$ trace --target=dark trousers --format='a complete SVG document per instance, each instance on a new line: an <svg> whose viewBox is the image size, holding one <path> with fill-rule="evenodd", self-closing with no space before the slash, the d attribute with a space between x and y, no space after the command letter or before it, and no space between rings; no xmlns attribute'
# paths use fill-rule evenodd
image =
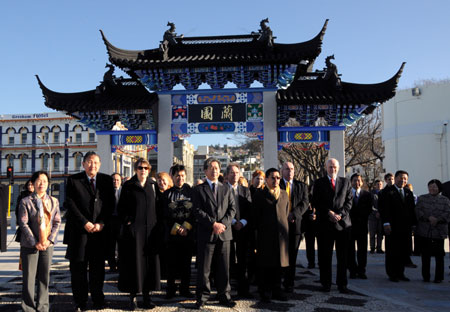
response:
<svg viewBox="0 0 450 312"><path fill-rule="evenodd" d="M380 218L376 218L376 217L373 212L369 217L369 221L368 223L369 227L370 239L370 248L373 252L376 248L377 252L382 250L383 230L382 222Z"/></svg>
<svg viewBox="0 0 450 312"><path fill-rule="evenodd" d="M283 283L284 287L289 288L294 286L295 272L299 246L302 238L301 234L296 234L295 224L289 222L289 243L288 247L289 257L289 266L283 269L284 276Z"/></svg>
<svg viewBox="0 0 450 312"><path fill-rule="evenodd" d="M237 234L233 232L233 237L237 237L231 242L231 249L230 254L231 264L230 264L234 271L237 280L238 286L237 290L239 295L243 295L248 294L249 290L248 269L249 262L250 256L250 244L247 233L243 232Z"/></svg>
<svg viewBox="0 0 450 312"><path fill-rule="evenodd" d="M317 232L315 228L315 225L311 225L311 227L307 229L306 230L304 234L305 238L306 251L306 255L309 267L310 266L315 266L315 243L317 235Z"/></svg>
<svg viewBox="0 0 450 312"><path fill-rule="evenodd" d="M269 298L271 298L273 294L281 293L281 285L282 267L259 267L258 270L258 291L261 296L266 296Z"/></svg>
<svg viewBox="0 0 450 312"><path fill-rule="evenodd" d="M409 256L410 252L410 233L393 233L385 236L385 245L386 249L385 256L385 263L386 271L387 275L391 278L396 278L403 277L404 275L405 264L410 260Z"/></svg>
<svg viewBox="0 0 450 312"><path fill-rule="evenodd" d="M193 250L193 241L189 239L180 240L169 241L167 247L167 262L168 266L167 275L167 293L175 293L176 290L175 279L180 278L181 282L180 288L180 292L185 292L189 291L189 287L191 275L191 262Z"/></svg>
<svg viewBox="0 0 450 312"><path fill-rule="evenodd" d="M320 273L320 282L325 287L330 287L332 282L332 257L334 244L336 244L337 270L337 276L336 283L338 287L347 286L347 266L348 248L350 237L350 228L346 228L340 231L339 231L334 228L327 227L326 229L319 229L318 238L318 257Z"/></svg>
<svg viewBox="0 0 450 312"><path fill-rule="evenodd" d="M42 312L45 311L49 311L49 295L48 291L50 278L50 268L52 260L53 250L53 244L44 251L39 251L34 248L21 247L20 251L20 255L22 262L22 272L23 276L22 289L22 301L21 306L22 310L27 312L36 311ZM38 292L35 304L35 286L37 280L37 288Z"/></svg>
<svg viewBox="0 0 450 312"><path fill-rule="evenodd" d="M88 299L88 292L92 293L91 294L92 301L99 304L103 303L104 299L103 287L105 275L105 263L104 256L100 253L96 253L92 250L87 250L86 252L87 256L85 261L78 261L70 260L71 281L74 301L77 306L85 306ZM91 249L95 246L91 246Z"/></svg>
<svg viewBox="0 0 450 312"><path fill-rule="evenodd" d="M348 267L351 274L362 274L366 272L367 258L367 231L359 231L352 228L351 232L349 248L348 249L349 253L348 258ZM355 249L355 243L357 247L357 252Z"/></svg>
<svg viewBox="0 0 450 312"><path fill-rule="evenodd" d="M424 280L430 280L430 267L431 257L434 256L436 264L435 269L435 280L444 280L444 257L445 253L444 246L444 239L434 239L421 237L417 237L422 247L421 251L422 265L422 275Z"/></svg>
<svg viewBox="0 0 450 312"><path fill-rule="evenodd" d="M107 227L105 230L107 231L108 235L108 243L107 258L110 269L116 269L117 267L117 263L116 254L117 246L119 239L121 224L120 219L116 216L112 216L110 224L109 223Z"/></svg>
<svg viewBox="0 0 450 312"><path fill-rule="evenodd" d="M222 241L218 240L215 242L198 242L197 259L197 267L198 271L197 276L197 281L196 296L198 302L205 302L209 299L211 291L210 280L210 276L212 261L214 256L216 262L215 283L219 300L227 300L231 299L230 292L231 289L229 281L229 271L230 249L230 241Z"/></svg>

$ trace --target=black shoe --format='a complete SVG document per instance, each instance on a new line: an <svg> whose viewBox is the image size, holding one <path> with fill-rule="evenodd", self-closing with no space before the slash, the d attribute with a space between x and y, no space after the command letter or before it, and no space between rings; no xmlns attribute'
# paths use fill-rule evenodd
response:
<svg viewBox="0 0 450 312"><path fill-rule="evenodd" d="M166 292L165 299L171 299L175 297L175 292L171 291L167 291L169 292Z"/></svg>
<svg viewBox="0 0 450 312"><path fill-rule="evenodd" d="M412 268L417 268L417 265L413 263L408 263L410 264L406 264L405 267Z"/></svg>
<svg viewBox="0 0 450 312"><path fill-rule="evenodd" d="M372 254L376 253L375 252L375 249L371 249L370 252Z"/></svg>
<svg viewBox="0 0 450 312"><path fill-rule="evenodd" d="M238 292L238 297L242 299L252 299L255 297L249 292Z"/></svg>
<svg viewBox="0 0 450 312"><path fill-rule="evenodd" d="M308 269L314 269L315 268L315 264L308 264Z"/></svg>
<svg viewBox="0 0 450 312"><path fill-rule="evenodd" d="M359 273L358 276L358 278L363 279L367 279L367 275L364 273Z"/></svg>
<svg viewBox="0 0 450 312"><path fill-rule="evenodd" d="M188 290L182 290L184 291L180 291L180 296L187 298L194 298L195 295L190 291Z"/></svg>
<svg viewBox="0 0 450 312"><path fill-rule="evenodd" d="M104 301L100 301L102 302L94 302L93 305L93 309L97 310L101 310L105 308L105 304Z"/></svg>
<svg viewBox="0 0 450 312"><path fill-rule="evenodd" d="M402 276L397 279L401 281L406 281L407 282L411 280L405 276Z"/></svg>
<svg viewBox="0 0 450 312"><path fill-rule="evenodd" d="M288 301L288 298L286 294L281 291L277 291L273 293L272 298L272 299L280 301Z"/></svg>
<svg viewBox="0 0 450 312"><path fill-rule="evenodd" d="M76 305L74 310L75 312L79 312L86 311L86 305Z"/></svg>
<svg viewBox="0 0 450 312"><path fill-rule="evenodd" d="M293 286L286 286L285 288L285 292L288 293L293 293L294 290Z"/></svg>
<svg viewBox="0 0 450 312"><path fill-rule="evenodd" d="M379 254L384 254L384 251L380 249L378 249L376 253Z"/></svg>
<svg viewBox="0 0 450 312"><path fill-rule="evenodd" d="M325 292L330 292L331 290L331 286L322 286L322 289L321 287L320 291Z"/></svg>
<svg viewBox="0 0 450 312"><path fill-rule="evenodd" d="M129 306L129 310L133 311L137 309L138 308L137 303L137 299L134 295L133 297L130 297Z"/></svg>
<svg viewBox="0 0 450 312"><path fill-rule="evenodd" d="M143 295L143 307L146 309L154 309L156 306L151 299L150 295Z"/></svg>
<svg viewBox="0 0 450 312"><path fill-rule="evenodd" d="M434 283L442 283L443 280L441 279L436 279L435 278Z"/></svg>
<svg viewBox="0 0 450 312"><path fill-rule="evenodd" d="M427 282L430 282L430 278L425 278L424 277L423 282L429 283Z"/></svg>
<svg viewBox="0 0 450 312"><path fill-rule="evenodd" d="M270 296L269 296L265 294L260 294L260 302L265 303L271 303L271 299Z"/></svg>
<svg viewBox="0 0 450 312"><path fill-rule="evenodd" d="M338 287L339 293L343 294L347 294L349 293L349 289L345 286L340 286Z"/></svg>
<svg viewBox="0 0 450 312"><path fill-rule="evenodd" d="M399 282L399 279L394 277L389 277L389 281L394 282Z"/></svg>
<svg viewBox="0 0 450 312"><path fill-rule="evenodd" d="M205 308L205 302L201 301L197 301L194 306L194 308L200 310L204 308Z"/></svg>
<svg viewBox="0 0 450 312"><path fill-rule="evenodd" d="M221 299L223 300L219 300L219 304L226 307L231 308L233 308L236 304L236 302L230 299Z"/></svg>

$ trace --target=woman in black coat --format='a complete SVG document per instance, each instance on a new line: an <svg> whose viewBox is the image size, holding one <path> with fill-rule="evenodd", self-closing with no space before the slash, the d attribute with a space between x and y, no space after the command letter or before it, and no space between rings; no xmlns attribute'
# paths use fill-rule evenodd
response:
<svg viewBox="0 0 450 312"><path fill-rule="evenodd" d="M136 294L142 293L144 308L151 309L155 307L150 297L150 290L160 290L160 280L159 259L158 255L159 245L162 240L162 219L156 204L157 190L157 184L148 177L151 167L147 160L141 158L136 162L134 167L136 174L123 185L118 207L119 216L122 224L122 233L119 245L119 290L130 293L130 309L133 310L137 308Z"/></svg>

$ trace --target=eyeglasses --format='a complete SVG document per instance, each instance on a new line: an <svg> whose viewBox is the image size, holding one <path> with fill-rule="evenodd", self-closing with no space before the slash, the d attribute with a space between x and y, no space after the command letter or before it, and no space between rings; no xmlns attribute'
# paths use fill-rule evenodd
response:
<svg viewBox="0 0 450 312"><path fill-rule="evenodd" d="M270 177L275 180L279 180L282 178L278 176L274 176L276 177Z"/></svg>
<svg viewBox="0 0 450 312"><path fill-rule="evenodd" d="M137 168L140 170L149 170L149 167L138 166Z"/></svg>

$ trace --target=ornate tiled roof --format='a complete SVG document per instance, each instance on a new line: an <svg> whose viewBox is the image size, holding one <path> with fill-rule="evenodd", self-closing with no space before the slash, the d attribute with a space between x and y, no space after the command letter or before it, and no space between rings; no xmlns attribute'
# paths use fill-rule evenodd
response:
<svg viewBox="0 0 450 312"><path fill-rule="evenodd" d="M106 80L95 89L89 91L73 93L63 93L55 92L47 88L41 81L38 76L36 76L40 87L42 90L45 100L45 105L50 108L61 111L65 111L69 113L80 111L91 112L103 110L116 110L139 109L149 109L158 102L158 94L148 92L146 88L134 80L119 78L121 79L114 78L110 81Z"/></svg>
<svg viewBox="0 0 450 312"><path fill-rule="evenodd" d="M125 50L116 47L109 42L101 30L100 31L108 52L110 61L115 65L123 69L128 73L138 69L173 68L220 66L243 66L277 64L297 64L301 61L306 61L312 64L321 51L322 41L327 27L328 19L321 30L313 39L301 43L287 44L273 43L273 36L269 41L261 40L261 32L248 35L228 36L194 37L174 37L173 42L163 41L159 48L147 50Z"/></svg>
<svg viewBox="0 0 450 312"><path fill-rule="evenodd" d="M296 78L286 90L278 90L276 97L278 105L331 105L335 104L340 105L369 105L375 102L383 103L393 97L400 77L406 63L402 63L401 67L393 77L383 82L374 84L361 84L345 82L341 82L340 78L332 77L328 77L326 72L307 73ZM371 113L370 109L364 113Z"/></svg>

